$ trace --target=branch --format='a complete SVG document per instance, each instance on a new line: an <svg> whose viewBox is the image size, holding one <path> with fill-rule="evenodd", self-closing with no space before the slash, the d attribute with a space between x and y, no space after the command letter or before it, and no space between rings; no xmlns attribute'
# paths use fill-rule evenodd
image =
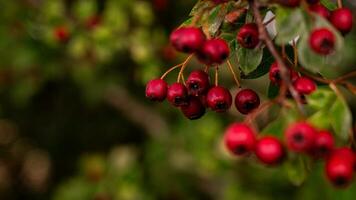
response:
<svg viewBox="0 0 356 200"><path fill-rule="evenodd" d="M256 20L256 24L257 24L259 30L260 38L266 45L272 55L277 62L278 64L282 80L283 80L290 92L292 96L295 100L297 104L298 108L302 115L303 113L304 115L304 110L300 96L294 88L291 82L289 75L289 71L282 58L277 51L270 37L267 32L263 23L262 17L259 10L259 2L254 0L251 0L250 3L251 9L252 7L253 14Z"/></svg>

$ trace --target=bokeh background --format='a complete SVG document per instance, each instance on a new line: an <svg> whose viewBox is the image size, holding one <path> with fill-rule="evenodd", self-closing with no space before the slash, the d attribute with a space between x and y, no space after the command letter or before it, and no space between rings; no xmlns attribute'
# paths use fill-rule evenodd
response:
<svg viewBox="0 0 356 200"><path fill-rule="evenodd" d="M221 136L226 125L242 117L233 111L226 114L209 113L198 121L190 121L168 103L158 104L147 101L144 96L145 82L159 76L171 66L183 61L185 56L174 51L168 44L168 36L171 30L186 19L195 1L191 0L172 1L168 0L18 0L14 1L0 1L0 199L9 200L51 199L56 200L146 200L217 199L222 200L249 199L354 199L356 195L356 183L346 189L334 189L325 180L321 163L294 175L300 177L309 174L304 183L300 185L293 184L286 175L284 167L266 168L253 161L231 159L225 151L221 143ZM243 82L259 91L262 97L266 92L266 76L256 80ZM233 88L233 79L222 70L221 82ZM356 99L346 92L352 110L355 115ZM168 82L173 82L178 74L174 72L168 76ZM193 60L189 68L203 67ZM355 12L355 1L349 0L348 4ZM355 41L354 31L345 39ZM349 70L355 69L356 62L351 62Z"/></svg>

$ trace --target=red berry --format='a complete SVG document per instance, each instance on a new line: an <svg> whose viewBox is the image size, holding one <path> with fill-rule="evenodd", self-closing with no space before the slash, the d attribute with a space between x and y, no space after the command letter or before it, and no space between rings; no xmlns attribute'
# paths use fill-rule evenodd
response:
<svg viewBox="0 0 356 200"><path fill-rule="evenodd" d="M303 94L307 95L310 94L316 90L316 85L314 81L306 77L301 77L297 78L293 84L293 85L297 92L301 93L299 94Z"/></svg>
<svg viewBox="0 0 356 200"><path fill-rule="evenodd" d="M191 120L193 120L201 118L205 113L205 108L202 103L198 97L191 96L188 101L188 104L186 105L181 106L181 110L186 117Z"/></svg>
<svg viewBox="0 0 356 200"><path fill-rule="evenodd" d="M197 96L207 93L207 92L209 89L210 88L209 77L207 73L201 70L194 70L196 71L192 71L187 79L186 84L188 91L190 95Z"/></svg>
<svg viewBox="0 0 356 200"><path fill-rule="evenodd" d="M232 97L229 91L223 87L217 86L213 87L208 91L206 98L208 107L217 112L224 112L230 108L232 103Z"/></svg>
<svg viewBox="0 0 356 200"><path fill-rule="evenodd" d="M269 78L272 83L272 84L279 85L281 84L282 80L280 73L279 67L277 62L273 62L271 66L269 72ZM299 77L298 73L291 69L289 69L290 76L290 80L293 82Z"/></svg>
<svg viewBox="0 0 356 200"><path fill-rule="evenodd" d="M346 147L340 147L342 148L335 149L332 153L333 155L336 154L340 156L346 157L344 158L348 160L349 160L354 164L352 165L356 164L356 158L354 153L350 148Z"/></svg>
<svg viewBox="0 0 356 200"><path fill-rule="evenodd" d="M330 21L336 29L337 28L342 34L346 34L350 32L352 28L353 22L353 18L351 10L347 8L340 8L335 10L331 13L330 20Z"/></svg>
<svg viewBox="0 0 356 200"><path fill-rule="evenodd" d="M327 9L329 8L327 8L321 4L315 4L310 6L309 5L309 9L310 11L315 13L322 17L325 17L323 18L328 19L330 16L330 11Z"/></svg>
<svg viewBox="0 0 356 200"><path fill-rule="evenodd" d="M300 5L300 0L277 0L275 1L281 5L288 7L296 7Z"/></svg>
<svg viewBox="0 0 356 200"><path fill-rule="evenodd" d="M232 154L237 155L243 155L251 152L254 150L256 142L255 134L253 130L248 126L246 124L238 123L232 123L226 130L224 136L224 141L227 148Z"/></svg>
<svg viewBox="0 0 356 200"><path fill-rule="evenodd" d="M92 15L94 16L90 16L86 21L86 24L85 24L88 29L93 29L97 27L101 22L101 17L97 15Z"/></svg>
<svg viewBox="0 0 356 200"><path fill-rule="evenodd" d="M312 32L309 39L309 44L313 51L319 54L323 55L327 55L333 52L334 51L335 43L335 37L333 33L329 30L326 28L321 28L313 31Z"/></svg>
<svg viewBox="0 0 356 200"><path fill-rule="evenodd" d="M223 62L229 57L230 51L229 47L225 40L221 39L210 39L212 40L207 40L203 45L199 51L197 55L199 60L204 63L208 65L216 64L220 64Z"/></svg>
<svg viewBox="0 0 356 200"><path fill-rule="evenodd" d="M259 41L259 34L257 26L255 23L247 23L241 27L237 35L237 38L238 42L242 47L251 49L255 48L258 45Z"/></svg>
<svg viewBox="0 0 356 200"><path fill-rule="evenodd" d="M286 129L285 134L285 138L287 146L290 150L297 152L305 152L310 151L314 144L315 140L316 131L312 126L305 122L298 122L293 124L292 124Z"/></svg>
<svg viewBox="0 0 356 200"><path fill-rule="evenodd" d="M160 79L156 79L149 81L146 86L146 97L151 100L160 102L164 100L166 98L167 92L167 84L164 80Z"/></svg>
<svg viewBox="0 0 356 200"><path fill-rule="evenodd" d="M334 148L334 139L332 135L329 131L323 130L325 131L318 131L320 132L315 135L315 141L312 151L313 156L314 156L318 158L326 158L330 155Z"/></svg>
<svg viewBox="0 0 356 200"><path fill-rule="evenodd" d="M173 31L170 36L170 41L173 47L178 51L186 53L192 53L198 50L203 44L205 40L205 36L203 32L198 28L192 27L182 27Z"/></svg>
<svg viewBox="0 0 356 200"><path fill-rule="evenodd" d="M349 159L349 157L344 150L340 151L334 151L328 160L327 160L325 168L326 175L328 179L334 186L339 187L343 187L348 186L351 182L353 177L354 169L354 163L352 159Z"/></svg>
<svg viewBox="0 0 356 200"><path fill-rule="evenodd" d="M263 163L268 165L272 165L279 164L282 160L285 154L284 149L281 143L277 138L271 136L267 136L262 138L257 142L255 149L255 153L258 159Z"/></svg>
<svg viewBox="0 0 356 200"><path fill-rule="evenodd" d="M238 111L243 114L247 114L249 113L255 109L260 105L260 99L257 93L254 91L250 89L244 89L240 91L239 91L236 96L235 99L235 105Z"/></svg>
<svg viewBox="0 0 356 200"><path fill-rule="evenodd" d="M188 91L184 85L180 83L174 83L168 87L167 95L167 99L172 105L177 106L181 106L187 104Z"/></svg>
<svg viewBox="0 0 356 200"><path fill-rule="evenodd" d="M68 28L65 26L59 26L55 28L54 33L55 39L60 42L64 43L68 41L70 36L70 34Z"/></svg>

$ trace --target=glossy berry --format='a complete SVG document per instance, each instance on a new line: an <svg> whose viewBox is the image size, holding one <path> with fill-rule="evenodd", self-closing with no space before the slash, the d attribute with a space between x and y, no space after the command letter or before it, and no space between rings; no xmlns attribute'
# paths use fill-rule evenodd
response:
<svg viewBox="0 0 356 200"><path fill-rule="evenodd" d="M155 79L150 81L149 81L146 86L146 97L152 101L156 101L160 102L164 100L166 98L167 92L167 84L164 80L160 79Z"/></svg>
<svg viewBox="0 0 356 200"><path fill-rule="evenodd" d="M328 19L330 16L330 12L324 5L320 4L314 4L310 6L309 5L309 10L314 13L318 14L320 16L326 18L324 19Z"/></svg>
<svg viewBox="0 0 356 200"><path fill-rule="evenodd" d="M206 98L208 107L217 112L224 112L228 110L231 106L232 102L232 97L230 93L226 88L218 86L214 86L216 87L212 87L208 92Z"/></svg>
<svg viewBox="0 0 356 200"><path fill-rule="evenodd" d="M188 92L186 88L183 84L179 83L174 83L168 87L167 95L167 99L172 105L177 106L182 106L186 104L187 104Z"/></svg>
<svg viewBox="0 0 356 200"><path fill-rule="evenodd" d="M224 142L227 148L232 154L237 155L243 155L254 151L255 146L256 142L256 137L254 132L250 127L245 124L241 123L232 123L226 130L224 136Z"/></svg>
<svg viewBox="0 0 356 200"><path fill-rule="evenodd" d="M205 108L198 97L191 96L188 100L188 103L185 105L181 106L181 110L186 117L191 120L193 120L201 118L205 113Z"/></svg>
<svg viewBox="0 0 356 200"><path fill-rule="evenodd" d="M178 51L186 53L192 53L198 50L203 44L205 40L205 36L203 32L198 28L192 27L182 27L173 31L170 36L170 41L173 47Z"/></svg>
<svg viewBox="0 0 356 200"><path fill-rule="evenodd" d="M210 39L212 40L207 40L203 45L199 51L197 55L199 60L204 63L208 65L216 64L220 64L222 63L229 57L230 51L229 47L225 40L221 39Z"/></svg>
<svg viewBox="0 0 356 200"><path fill-rule="evenodd" d="M346 34L350 32L352 28L353 22L353 18L351 10L347 8L340 8L335 10L331 13L330 20L330 21L336 29L337 28L342 34Z"/></svg>
<svg viewBox="0 0 356 200"><path fill-rule="evenodd" d="M247 114L249 113L255 109L260 105L260 99L257 93L254 91L250 89L244 89L240 91L239 91L236 96L235 99L235 105L238 111L243 114Z"/></svg>
<svg viewBox="0 0 356 200"><path fill-rule="evenodd" d="M353 164L354 166L356 163L356 159L355 154L350 148L346 147L342 147L340 148L335 149L332 153L332 155L333 155L337 154L336 155L345 157L345 159L350 160Z"/></svg>
<svg viewBox="0 0 356 200"><path fill-rule="evenodd" d="M305 122L298 122L293 124L292 124L286 129L285 134L285 139L288 149L289 149L296 152L305 152L310 151L314 144L315 140L316 130L309 124Z"/></svg>
<svg viewBox="0 0 356 200"><path fill-rule="evenodd" d="M54 32L54 36L57 41L60 42L64 43L68 41L70 37L70 34L68 28L65 26L59 26L55 28Z"/></svg>
<svg viewBox="0 0 356 200"><path fill-rule="evenodd" d="M280 73L279 67L277 62L274 62L270 67L269 74L269 78L272 84L279 85L281 84L282 80ZM289 69L290 80L293 82L299 77L298 73L295 71L291 69Z"/></svg>
<svg viewBox="0 0 356 200"><path fill-rule="evenodd" d="M288 7L296 7L300 5L300 0L277 0L275 1L281 5Z"/></svg>
<svg viewBox="0 0 356 200"><path fill-rule="evenodd" d="M247 23L241 27L237 35L237 40L238 42L242 47L251 49L256 47L258 45L259 41L259 35L257 25L254 23Z"/></svg>
<svg viewBox="0 0 356 200"><path fill-rule="evenodd" d="M300 77L298 78L297 78L293 84L293 85L295 89L299 94L303 94L306 95L310 94L316 90L316 85L314 81L306 77Z"/></svg>
<svg viewBox="0 0 356 200"><path fill-rule="evenodd" d="M313 31L312 32L309 38L309 44L312 50L317 53L323 55L327 55L333 52L334 51L335 43L335 37L333 33L331 31L326 28L321 28Z"/></svg>
<svg viewBox="0 0 356 200"><path fill-rule="evenodd" d="M328 179L334 186L339 187L343 187L348 186L351 182L353 178L354 170L353 166L354 164L352 160L348 159L348 156L345 156L344 152L335 151L326 162L325 171L326 175Z"/></svg>
<svg viewBox="0 0 356 200"><path fill-rule="evenodd" d="M327 158L332 152L334 148L334 139L332 135L329 131L323 130L324 131L319 131L315 136L315 140L314 145L312 149L312 155L318 158Z"/></svg>
<svg viewBox="0 0 356 200"><path fill-rule="evenodd" d="M205 72L201 70L194 70L196 71L192 71L186 81L186 86L190 95L197 96L204 94L206 94L210 87L209 78L208 74Z"/></svg>
<svg viewBox="0 0 356 200"><path fill-rule="evenodd" d="M281 143L277 138L271 136L267 136L262 138L257 142L255 149L255 153L258 159L263 163L267 165L274 165L278 164L282 161L285 154L284 149Z"/></svg>

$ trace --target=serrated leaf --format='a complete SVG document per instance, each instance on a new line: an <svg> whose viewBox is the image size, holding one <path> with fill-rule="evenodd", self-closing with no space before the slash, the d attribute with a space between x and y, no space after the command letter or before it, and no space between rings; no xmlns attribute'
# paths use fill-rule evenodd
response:
<svg viewBox="0 0 356 200"><path fill-rule="evenodd" d="M333 104L330 110L330 114L331 124L336 134L346 141L348 139L350 131L352 130L352 115L350 110L345 100L340 97L339 96Z"/></svg>
<svg viewBox="0 0 356 200"><path fill-rule="evenodd" d="M308 173L307 172L307 162L305 158L303 156L299 155L293 155L292 158L285 162L284 167L289 179L294 185L299 186L305 181Z"/></svg>
<svg viewBox="0 0 356 200"><path fill-rule="evenodd" d="M303 12L301 9L291 9L280 7L279 7L276 12L276 27L277 31L276 42L278 44L287 44L301 34L306 31L306 27L304 19Z"/></svg>
<svg viewBox="0 0 356 200"><path fill-rule="evenodd" d="M332 0L320 0L320 3L330 10L334 10L338 8L336 3L331 1Z"/></svg>
<svg viewBox="0 0 356 200"><path fill-rule="evenodd" d="M238 60L240 67L240 68L245 75L247 75L257 69L257 68L260 64L262 60L263 54L263 50L262 48L250 49L242 48L238 48L237 53Z"/></svg>

